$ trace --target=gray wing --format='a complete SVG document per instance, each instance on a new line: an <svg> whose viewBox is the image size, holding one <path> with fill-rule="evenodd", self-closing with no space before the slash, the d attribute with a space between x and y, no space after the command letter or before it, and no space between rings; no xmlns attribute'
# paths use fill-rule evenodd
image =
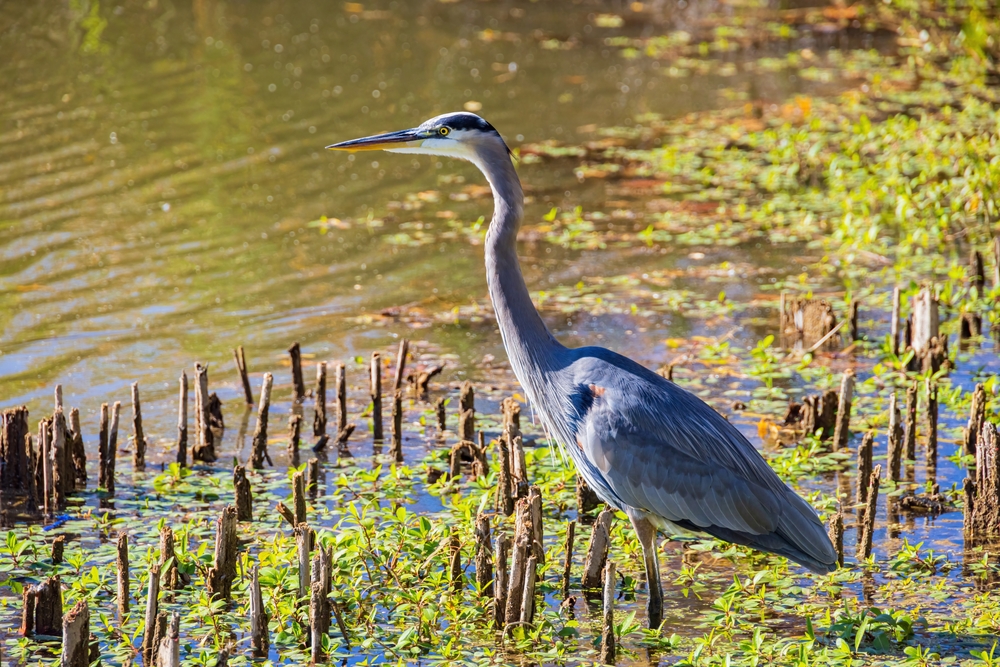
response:
<svg viewBox="0 0 1000 667"><path fill-rule="evenodd" d="M834 569L837 557L821 522L812 508L781 481L748 440L735 427L698 398L626 358L599 348L585 348L571 367L574 386L574 444L621 502L687 528L705 532L725 540L784 555L815 571L826 572Z"/></svg>

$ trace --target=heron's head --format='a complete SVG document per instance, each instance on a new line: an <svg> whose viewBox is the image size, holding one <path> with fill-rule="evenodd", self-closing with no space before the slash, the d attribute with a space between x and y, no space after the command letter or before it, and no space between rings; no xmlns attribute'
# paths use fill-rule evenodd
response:
<svg viewBox="0 0 1000 667"><path fill-rule="evenodd" d="M465 112L456 112L441 115L426 121L416 128L376 135L330 145L327 149L345 151L384 150L392 152L438 155L460 158L479 163L489 156L508 155L509 150L501 136L491 124L476 114Z"/></svg>

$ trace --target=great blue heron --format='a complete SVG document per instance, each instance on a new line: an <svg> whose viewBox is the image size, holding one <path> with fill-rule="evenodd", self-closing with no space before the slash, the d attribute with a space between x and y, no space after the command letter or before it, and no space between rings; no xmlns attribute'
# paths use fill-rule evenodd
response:
<svg viewBox="0 0 1000 667"><path fill-rule="evenodd" d="M486 236L485 255L488 286L505 348L515 374L543 425L575 463L577 471L604 501L628 515L642 545L649 595L647 610L650 628L662 624L662 589L655 541L657 528L671 533L702 532L726 541L785 556L817 573L835 570L838 557L814 509L781 481L749 441L729 422L694 395L624 356L600 347L566 348L552 336L532 303L520 270L515 244L522 217L523 193L506 144L494 127L476 114L462 112L439 115L415 128L338 143L327 148L348 151L374 150L447 156L469 160L483 172L494 193L494 213Z"/></svg>

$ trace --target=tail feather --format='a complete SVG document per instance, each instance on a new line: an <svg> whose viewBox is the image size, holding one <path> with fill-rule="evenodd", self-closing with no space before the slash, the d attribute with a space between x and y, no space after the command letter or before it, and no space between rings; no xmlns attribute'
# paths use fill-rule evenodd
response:
<svg viewBox="0 0 1000 667"><path fill-rule="evenodd" d="M690 530L707 533L719 539L785 557L818 574L830 573L837 569L837 553L815 511L795 493L789 490L776 530L770 533L758 535L716 526L698 527L688 522L680 522L681 526Z"/></svg>

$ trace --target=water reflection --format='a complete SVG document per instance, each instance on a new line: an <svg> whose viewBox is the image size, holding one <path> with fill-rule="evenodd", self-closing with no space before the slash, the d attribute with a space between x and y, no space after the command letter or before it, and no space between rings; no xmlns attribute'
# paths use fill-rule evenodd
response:
<svg viewBox="0 0 1000 667"><path fill-rule="evenodd" d="M501 128L513 144L551 138L574 142L603 125L626 125L650 110L669 117L722 103L718 93L735 84L719 74L678 80L658 75L656 62L623 59L604 39L646 31L658 21L695 22L706 7L600 27L593 21L602 6L484 6L477 3L386 3L381 4L170 2L147 2L18 3L0 8L1 75L7 84L0 108L0 219L6 232L0 243L0 310L4 315L0 362L4 405L43 399L56 379L84 401L118 393L132 380L140 380L154 398L169 395L176 371L194 359L225 364L231 347L242 342L258 359L276 356L294 339L329 356L345 356L388 342L391 332L353 326L344 317L419 301L460 304L485 293L478 248L455 240L420 249L385 245L382 240L412 217L388 206L412 193L453 189L440 180L481 182L468 165L394 155L347 159L320 150L329 141L415 124L427 116L473 104ZM585 255L527 246L529 282L571 281L586 273L665 260L616 252ZM600 207L608 197L603 188L581 188L569 168L537 166L521 169L530 189L529 224L552 205ZM462 355L500 352L496 333L445 326L431 336ZM779 100L807 85L786 73L751 74L755 94ZM489 213L488 200L441 204L466 222ZM345 220L344 226L322 236L306 224L325 215Z"/></svg>

